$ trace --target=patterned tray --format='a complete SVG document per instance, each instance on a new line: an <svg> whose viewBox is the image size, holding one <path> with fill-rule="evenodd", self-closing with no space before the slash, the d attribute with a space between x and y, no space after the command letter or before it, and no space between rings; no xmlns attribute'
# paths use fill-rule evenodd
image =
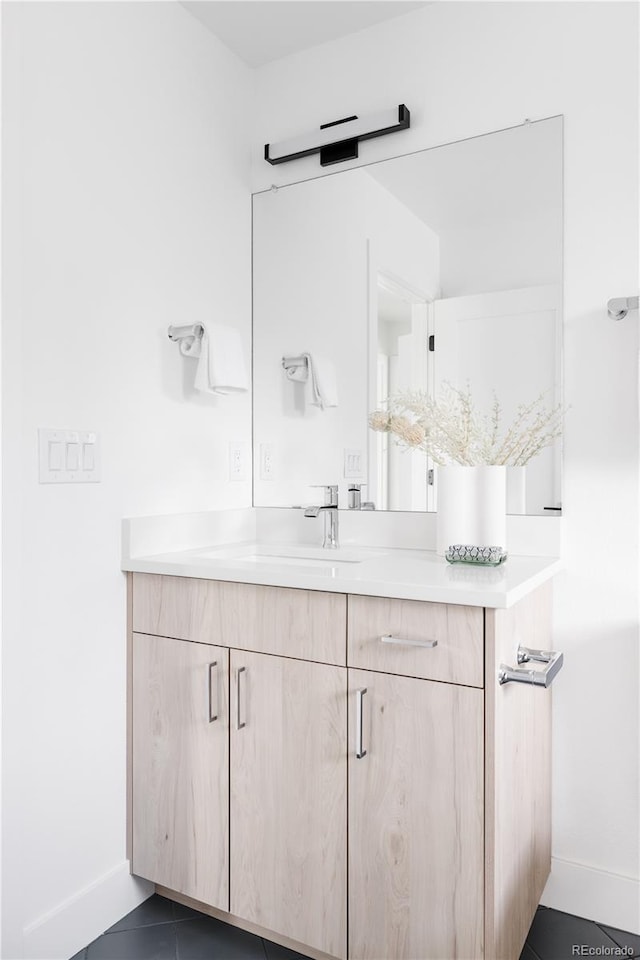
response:
<svg viewBox="0 0 640 960"><path fill-rule="evenodd" d="M481 546L457 544L449 546L445 552L445 559L451 563L459 563L472 564L486 566L497 566L504 562L507 558L507 553L499 546Z"/></svg>

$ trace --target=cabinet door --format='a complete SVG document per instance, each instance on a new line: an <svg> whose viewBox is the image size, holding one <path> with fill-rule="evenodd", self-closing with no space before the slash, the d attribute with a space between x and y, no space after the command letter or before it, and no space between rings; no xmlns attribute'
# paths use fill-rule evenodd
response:
<svg viewBox="0 0 640 960"><path fill-rule="evenodd" d="M352 669L349 673L349 955L352 960L444 960L478 958L483 955L483 691L461 686Z"/></svg>
<svg viewBox="0 0 640 960"><path fill-rule="evenodd" d="M233 650L231 659L231 913L334 956L346 956L346 780L346 668Z"/></svg>
<svg viewBox="0 0 640 960"><path fill-rule="evenodd" d="M132 871L138 875L220 909L228 910L228 650L219 647L135 633L133 637L133 816Z"/></svg>

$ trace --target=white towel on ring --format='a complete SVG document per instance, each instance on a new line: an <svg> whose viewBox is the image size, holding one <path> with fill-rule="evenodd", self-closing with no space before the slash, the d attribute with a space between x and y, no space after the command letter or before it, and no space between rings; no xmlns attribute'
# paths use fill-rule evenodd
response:
<svg viewBox="0 0 640 960"><path fill-rule="evenodd" d="M202 338L186 338L179 344L183 355L199 358L195 379L195 388L200 391L220 395L248 391L248 378L240 334L237 330L227 325L216 323L202 324L203 332Z"/></svg>

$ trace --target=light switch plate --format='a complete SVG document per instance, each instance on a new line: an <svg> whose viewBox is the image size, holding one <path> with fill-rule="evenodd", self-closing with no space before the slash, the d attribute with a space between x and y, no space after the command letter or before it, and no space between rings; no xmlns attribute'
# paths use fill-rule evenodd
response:
<svg viewBox="0 0 640 960"><path fill-rule="evenodd" d="M100 482L100 449L98 435L92 431L39 428L38 433L39 459L39 483L91 483Z"/></svg>
<svg viewBox="0 0 640 960"><path fill-rule="evenodd" d="M343 475L345 479L361 479L363 475L362 468L362 450L358 449L352 449L344 448L344 462Z"/></svg>

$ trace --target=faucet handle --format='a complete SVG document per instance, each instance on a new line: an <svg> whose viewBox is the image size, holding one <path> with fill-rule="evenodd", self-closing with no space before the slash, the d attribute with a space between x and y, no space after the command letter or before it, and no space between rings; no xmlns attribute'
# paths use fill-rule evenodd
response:
<svg viewBox="0 0 640 960"><path fill-rule="evenodd" d="M324 489L325 495L324 506L338 506L338 484L315 484L311 487Z"/></svg>
<svg viewBox="0 0 640 960"><path fill-rule="evenodd" d="M352 482L350 481L348 485L348 509L353 510L358 510L362 508L361 494L361 489L367 485L365 482Z"/></svg>
<svg viewBox="0 0 640 960"><path fill-rule="evenodd" d="M352 510L371 511L375 510L375 503L372 501L363 501L361 494L362 488L368 485L364 482L354 483L350 482L348 488L348 509Z"/></svg>

